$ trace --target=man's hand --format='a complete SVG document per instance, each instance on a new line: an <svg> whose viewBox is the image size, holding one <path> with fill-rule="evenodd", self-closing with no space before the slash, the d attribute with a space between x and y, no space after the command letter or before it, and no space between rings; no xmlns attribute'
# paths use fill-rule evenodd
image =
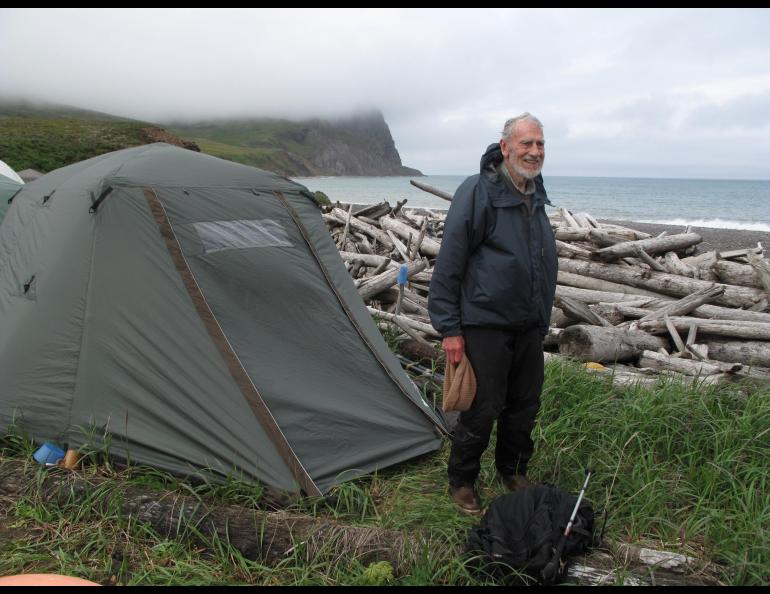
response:
<svg viewBox="0 0 770 594"><path fill-rule="evenodd" d="M462 357L465 349L464 344L464 338L461 336L445 337L442 342L442 347L446 354L447 363L458 365L462 361Z"/></svg>

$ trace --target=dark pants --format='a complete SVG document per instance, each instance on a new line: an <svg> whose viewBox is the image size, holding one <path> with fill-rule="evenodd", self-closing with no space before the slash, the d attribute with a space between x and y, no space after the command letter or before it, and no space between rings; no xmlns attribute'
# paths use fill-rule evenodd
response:
<svg viewBox="0 0 770 594"><path fill-rule="evenodd" d="M454 486L473 485L480 471L480 459L488 444L493 425L497 419L497 435L495 455L496 466L501 475L526 474L528 463L535 449L531 436L539 409L544 370L543 339L541 331L537 328L519 331L509 331L478 327L465 327L464 334L466 353L473 367L477 382L477 393L471 408L461 414L454 432L448 466L449 483Z"/></svg>

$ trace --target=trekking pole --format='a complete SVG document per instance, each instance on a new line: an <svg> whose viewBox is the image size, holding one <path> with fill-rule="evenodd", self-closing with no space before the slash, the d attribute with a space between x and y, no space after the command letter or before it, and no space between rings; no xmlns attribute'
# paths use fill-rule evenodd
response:
<svg viewBox="0 0 770 594"><path fill-rule="evenodd" d="M550 584L557 574L560 564L561 559L568 537L570 533L583 497L592 473L591 469L586 468L586 478L575 505L568 523L562 535L552 558L549 562L543 569L541 573L542 581L546 584Z"/></svg>

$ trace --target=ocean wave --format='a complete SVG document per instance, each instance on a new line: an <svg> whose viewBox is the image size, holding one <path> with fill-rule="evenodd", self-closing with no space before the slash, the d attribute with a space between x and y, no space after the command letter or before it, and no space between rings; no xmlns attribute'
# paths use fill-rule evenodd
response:
<svg viewBox="0 0 770 594"><path fill-rule="evenodd" d="M637 222L645 223L660 224L679 226L686 226L710 228L718 228L755 231L770 232L770 224L759 222L752 222L731 220L719 219L692 219L676 218L674 219L641 219Z"/></svg>

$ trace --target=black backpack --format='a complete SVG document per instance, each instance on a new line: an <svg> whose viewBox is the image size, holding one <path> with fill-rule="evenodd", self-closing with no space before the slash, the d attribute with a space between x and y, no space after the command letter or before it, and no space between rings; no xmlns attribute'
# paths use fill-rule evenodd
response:
<svg viewBox="0 0 770 594"><path fill-rule="evenodd" d="M478 565L485 570L491 569L496 578L510 577L512 568L522 577L541 583L551 583L562 576L566 568L556 576L543 576L543 570L554 557L555 551L570 519L577 497L557 487L548 485L533 485L528 488L501 496L492 501L479 525L470 530L466 544L466 553L474 555ZM590 503L583 499L564 547L560 561L585 552L594 545L594 512Z"/></svg>

